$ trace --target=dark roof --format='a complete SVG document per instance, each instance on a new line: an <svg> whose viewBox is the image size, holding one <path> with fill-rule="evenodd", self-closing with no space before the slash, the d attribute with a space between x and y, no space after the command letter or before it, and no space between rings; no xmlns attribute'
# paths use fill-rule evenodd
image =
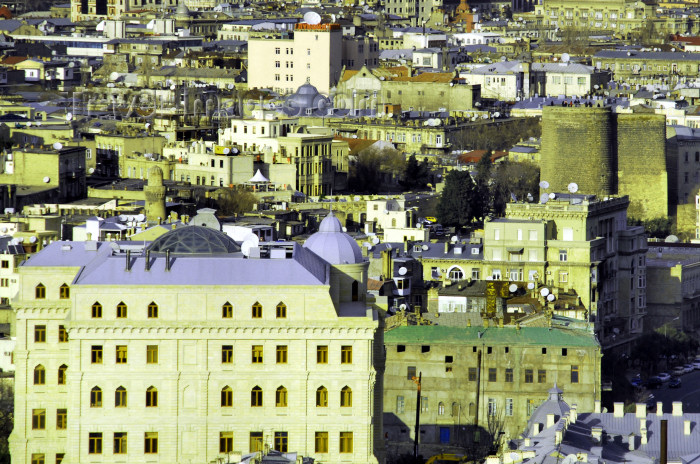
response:
<svg viewBox="0 0 700 464"><path fill-rule="evenodd" d="M168 251L178 254L198 254L231 253L240 251L240 246L232 239L223 233L208 227L198 226L181 227L173 230L163 235L154 241L147 249L152 252L161 253Z"/></svg>

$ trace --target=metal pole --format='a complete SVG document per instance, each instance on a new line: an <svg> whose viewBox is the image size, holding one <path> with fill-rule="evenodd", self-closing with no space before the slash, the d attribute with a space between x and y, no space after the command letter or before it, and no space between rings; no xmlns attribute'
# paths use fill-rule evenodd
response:
<svg viewBox="0 0 700 464"><path fill-rule="evenodd" d="M418 456L418 451L420 435L420 420L421 398L421 391L422 371L416 380L415 376L413 379L417 384L417 394L416 413L414 439L414 457L417 458Z"/></svg>

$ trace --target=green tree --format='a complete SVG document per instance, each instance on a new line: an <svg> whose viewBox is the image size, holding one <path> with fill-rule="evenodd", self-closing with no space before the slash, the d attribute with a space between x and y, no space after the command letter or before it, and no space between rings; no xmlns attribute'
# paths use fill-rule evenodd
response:
<svg viewBox="0 0 700 464"><path fill-rule="evenodd" d="M393 189L404 174L406 163L404 155L392 148L384 148L382 149L370 148L359 153L355 162L350 165L348 184L350 190L354 192L360 192L375 193L388 190Z"/></svg>
<svg viewBox="0 0 700 464"><path fill-rule="evenodd" d="M219 212L224 215L236 215L251 211L258 202L257 197L251 192L242 188L242 186L238 186L238 188L221 188L215 191L213 195L217 203Z"/></svg>
<svg viewBox="0 0 700 464"><path fill-rule="evenodd" d="M497 164L494 175L494 185L492 194L493 198L493 213L496 217L505 215L506 203L510 201L512 193L519 201L526 199L529 192L535 199L539 190L538 186L540 174L539 168L535 164L527 162L510 162L506 161Z"/></svg>
<svg viewBox="0 0 700 464"><path fill-rule="evenodd" d="M423 162L418 162L415 155L411 155L407 161L403 179L400 184L405 188L409 190L425 188L429 180L430 170L427 162L424 158Z"/></svg>
<svg viewBox="0 0 700 464"><path fill-rule="evenodd" d="M10 457L8 441L9 436L13 428L14 410L14 392L10 382L11 378L0 377L0 464L10 464Z"/></svg>
<svg viewBox="0 0 700 464"><path fill-rule="evenodd" d="M476 186L469 171L452 171L445 177L445 185L437 206L437 213L438 219L444 226L465 227L472 223L481 211L475 211L476 201Z"/></svg>
<svg viewBox="0 0 700 464"><path fill-rule="evenodd" d="M488 150L481 158L475 168L474 182L476 187L475 206L475 214L479 222L483 222L484 217L491 214L493 205L493 173L492 153Z"/></svg>

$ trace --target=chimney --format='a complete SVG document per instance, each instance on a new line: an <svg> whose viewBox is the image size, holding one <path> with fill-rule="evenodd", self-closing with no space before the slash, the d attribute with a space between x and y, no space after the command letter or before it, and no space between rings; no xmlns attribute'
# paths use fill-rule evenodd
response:
<svg viewBox="0 0 700 464"><path fill-rule="evenodd" d="M569 412L569 420L570 424L575 424L577 420L577 405L573 404L570 409Z"/></svg>
<svg viewBox="0 0 700 464"><path fill-rule="evenodd" d="M668 444L668 420L660 420L660 455L659 464L667 464L668 456L667 448ZM675 407L675 401L674 404Z"/></svg>
<svg viewBox="0 0 700 464"><path fill-rule="evenodd" d="M641 439L641 443L642 445L646 445L648 442L647 432L647 428L645 427L643 427L640 431Z"/></svg>
<svg viewBox="0 0 700 464"><path fill-rule="evenodd" d="M640 418L646 418L646 405L643 403L636 403L636 406L635 417Z"/></svg>
<svg viewBox="0 0 700 464"><path fill-rule="evenodd" d="M404 237L404 253L408 253L409 250L408 237Z"/></svg>
<svg viewBox="0 0 700 464"><path fill-rule="evenodd" d="M165 269L166 271L170 271L171 266L170 253L170 249L166 250L165 261Z"/></svg>
<svg viewBox="0 0 700 464"><path fill-rule="evenodd" d="M621 418L624 417L624 403L622 402L615 402L614 404L613 413L613 417L617 418Z"/></svg>
<svg viewBox="0 0 700 464"><path fill-rule="evenodd" d="M691 431L691 421L689 420L684 420L684 435L690 435Z"/></svg>
<svg viewBox="0 0 700 464"><path fill-rule="evenodd" d="M601 413L601 404L600 400L595 400L594 403L594 413Z"/></svg>
<svg viewBox="0 0 700 464"><path fill-rule="evenodd" d="M683 403L679 401L674 401L672 404L672 415L675 416L682 416L683 414Z"/></svg>
<svg viewBox="0 0 700 464"><path fill-rule="evenodd" d="M146 250L146 251L145 270L148 271L150 270L150 250Z"/></svg>
<svg viewBox="0 0 700 464"><path fill-rule="evenodd" d="M663 402L657 402L656 405L656 415L661 416L663 415Z"/></svg>
<svg viewBox="0 0 700 464"><path fill-rule="evenodd" d="M634 451L635 449L636 436L634 433L630 433L628 436L628 446L629 451Z"/></svg>
<svg viewBox="0 0 700 464"><path fill-rule="evenodd" d="M549 428L553 426L555 417L554 414L547 414L546 419L546 428Z"/></svg>
<svg viewBox="0 0 700 464"><path fill-rule="evenodd" d="M524 439L523 445L526 447L530 447L531 445L531 439L528 437Z"/></svg>
<svg viewBox="0 0 700 464"><path fill-rule="evenodd" d="M449 241L446 241L444 245L444 251L446 255L449 251Z"/></svg>
<svg viewBox="0 0 700 464"><path fill-rule="evenodd" d="M591 430L591 436L594 443L600 443L602 438L602 432L603 430L601 426L593 426Z"/></svg>
<svg viewBox="0 0 700 464"><path fill-rule="evenodd" d="M555 431L555 445L560 445L563 439L563 430L561 429L559 429Z"/></svg>
<svg viewBox="0 0 700 464"><path fill-rule="evenodd" d="M130 271L131 269L131 250L127 250L126 253L126 271Z"/></svg>

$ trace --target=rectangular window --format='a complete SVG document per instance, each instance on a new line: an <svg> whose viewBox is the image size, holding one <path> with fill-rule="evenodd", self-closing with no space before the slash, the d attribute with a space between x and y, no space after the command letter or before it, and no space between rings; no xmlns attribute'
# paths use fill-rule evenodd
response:
<svg viewBox="0 0 700 464"><path fill-rule="evenodd" d="M407 369L407 379L410 380L416 378L416 367L414 366L408 366Z"/></svg>
<svg viewBox="0 0 700 464"><path fill-rule="evenodd" d="M233 431L228 431L226 432L220 432L219 437L219 453L229 453L233 452Z"/></svg>
<svg viewBox="0 0 700 464"><path fill-rule="evenodd" d="M159 362L158 357L158 345L147 345L146 355L146 360L147 364L156 364Z"/></svg>
<svg viewBox="0 0 700 464"><path fill-rule="evenodd" d="M497 369L495 368L489 368L488 375L488 381L491 382L496 382L497 380Z"/></svg>
<svg viewBox="0 0 700 464"><path fill-rule="evenodd" d="M546 370L538 370L538 383L546 383Z"/></svg>
<svg viewBox="0 0 700 464"><path fill-rule="evenodd" d="M525 369L525 383L533 383L534 381L534 374L532 369Z"/></svg>
<svg viewBox="0 0 700 464"><path fill-rule="evenodd" d="M34 342L37 343L45 343L46 341L46 325L35 325L34 328Z"/></svg>
<svg viewBox="0 0 700 464"><path fill-rule="evenodd" d="M158 454L158 432L145 432L144 437L144 454Z"/></svg>
<svg viewBox="0 0 700 464"><path fill-rule="evenodd" d="M326 345L318 345L317 348L317 364L327 364L328 362L328 346Z"/></svg>
<svg viewBox="0 0 700 464"><path fill-rule="evenodd" d="M500 229L495 229L494 232L494 240L500 240Z"/></svg>
<svg viewBox="0 0 700 464"><path fill-rule="evenodd" d="M353 453L353 432L340 432L340 453Z"/></svg>
<svg viewBox="0 0 700 464"><path fill-rule="evenodd" d="M315 453L328 453L328 432L315 432Z"/></svg>
<svg viewBox="0 0 700 464"><path fill-rule="evenodd" d="M472 367L468 368L468 380L471 381L476 381L477 379L477 370L475 367Z"/></svg>
<svg viewBox="0 0 700 464"><path fill-rule="evenodd" d="M276 363L281 364L285 364L287 363L288 355L288 347L285 345L278 345L276 348Z"/></svg>
<svg viewBox="0 0 700 464"><path fill-rule="evenodd" d="M114 432L113 439L113 454L127 454L127 432Z"/></svg>
<svg viewBox="0 0 700 464"><path fill-rule="evenodd" d="M31 464L45 464L45 454L41 453L33 453L31 456Z"/></svg>
<svg viewBox="0 0 700 464"><path fill-rule="evenodd" d="M233 362L233 346L231 345L222 345L221 351L222 357L221 363L229 364Z"/></svg>
<svg viewBox="0 0 700 464"><path fill-rule="evenodd" d="M496 414L496 399L494 398L490 398L488 399L487 408L487 412L488 416L495 416Z"/></svg>
<svg viewBox="0 0 700 464"><path fill-rule="evenodd" d="M68 429L67 428L67 409L57 409L56 424L56 428L60 430Z"/></svg>
<svg viewBox="0 0 700 464"><path fill-rule="evenodd" d="M513 381L513 369L511 368L506 368L505 371L505 382L512 383Z"/></svg>
<svg viewBox="0 0 700 464"><path fill-rule="evenodd" d="M46 409L32 409L32 430L44 430L46 423Z"/></svg>
<svg viewBox="0 0 700 464"><path fill-rule="evenodd" d="M573 241L573 229L571 228L563 228L563 238L561 238L565 241Z"/></svg>
<svg viewBox="0 0 700 464"><path fill-rule="evenodd" d="M263 346L261 345L253 345L252 348L252 363L262 363L263 361Z"/></svg>
<svg viewBox="0 0 700 464"><path fill-rule="evenodd" d="M274 432L274 449L280 452L284 453L288 452L288 432Z"/></svg>
<svg viewBox="0 0 700 464"><path fill-rule="evenodd" d="M513 416L513 399L511 398L506 398L505 405L505 415L508 416Z"/></svg>
<svg viewBox="0 0 700 464"><path fill-rule="evenodd" d="M567 261L568 255L567 251L566 249L563 249L559 250L559 260L563 262Z"/></svg>
<svg viewBox="0 0 700 464"><path fill-rule="evenodd" d="M117 345L116 348L116 363L119 364L123 364L127 363L127 346L125 345Z"/></svg>
<svg viewBox="0 0 700 464"><path fill-rule="evenodd" d="M55 464L62 464L63 460L65 456L65 453L56 453L55 462ZM44 464L43 462L40 464Z"/></svg>
<svg viewBox="0 0 700 464"><path fill-rule="evenodd" d="M404 396L397 396L396 403L396 413L399 414L403 414L405 411L405 403Z"/></svg>
<svg viewBox="0 0 700 464"><path fill-rule="evenodd" d="M341 364L351 364L353 360L352 359L352 346L342 346L341 349Z"/></svg>
<svg viewBox="0 0 700 464"><path fill-rule="evenodd" d="M562 283L567 283L568 281L568 272L562 271L560 271L559 276L559 282Z"/></svg>
<svg viewBox="0 0 700 464"><path fill-rule="evenodd" d="M2 260L0 263L1 263L1 267L4 269L8 269L9 267L9 260Z"/></svg>
<svg viewBox="0 0 700 464"><path fill-rule="evenodd" d="M572 365L571 368L571 383L579 383L579 366L577 365Z"/></svg>
<svg viewBox="0 0 700 464"><path fill-rule="evenodd" d="M89 433L89 443L88 450L89 454L102 454L102 432L95 432L93 433Z"/></svg>
<svg viewBox="0 0 700 464"><path fill-rule="evenodd" d="M92 364L102 364L103 360L103 347L100 345L92 345L91 350L91 360Z"/></svg>
<svg viewBox="0 0 700 464"><path fill-rule="evenodd" d="M250 432L249 439L249 451L252 453L264 450L263 449L263 432Z"/></svg>
<svg viewBox="0 0 700 464"><path fill-rule="evenodd" d="M63 343L68 342L68 334L65 328L65 326L61 325L59 326L58 337L58 341L59 343Z"/></svg>
<svg viewBox="0 0 700 464"><path fill-rule="evenodd" d="M421 396L420 400L421 412L428 412L429 410L429 400L427 396Z"/></svg>
<svg viewBox="0 0 700 464"><path fill-rule="evenodd" d="M529 230L528 233L528 237L529 241L536 241L537 239L537 230Z"/></svg>

